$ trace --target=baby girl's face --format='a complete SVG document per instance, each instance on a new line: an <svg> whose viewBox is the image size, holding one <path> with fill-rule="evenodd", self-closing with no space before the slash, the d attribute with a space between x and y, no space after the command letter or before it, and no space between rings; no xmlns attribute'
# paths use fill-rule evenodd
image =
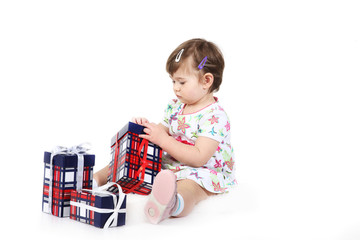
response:
<svg viewBox="0 0 360 240"><path fill-rule="evenodd" d="M171 77L173 84L173 90L177 98L183 103L191 105L196 103L204 97L209 91L203 89L203 85L200 80L199 76L198 71L193 69L192 64L192 59L190 58L185 60L179 68Z"/></svg>

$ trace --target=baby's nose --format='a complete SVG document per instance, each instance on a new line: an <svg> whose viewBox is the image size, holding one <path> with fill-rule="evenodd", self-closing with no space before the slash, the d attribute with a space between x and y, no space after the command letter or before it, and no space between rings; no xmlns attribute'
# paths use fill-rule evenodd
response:
<svg viewBox="0 0 360 240"><path fill-rule="evenodd" d="M175 92L176 91L180 91L180 85L178 84L174 84L173 88Z"/></svg>

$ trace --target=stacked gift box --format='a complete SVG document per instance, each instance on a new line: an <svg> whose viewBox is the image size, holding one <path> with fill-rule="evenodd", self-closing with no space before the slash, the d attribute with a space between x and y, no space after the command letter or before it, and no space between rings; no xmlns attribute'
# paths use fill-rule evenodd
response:
<svg viewBox="0 0 360 240"><path fill-rule="evenodd" d="M120 191L116 194L106 191L108 188L113 186L119 189L122 189L118 184L114 183L109 183L95 190L87 190L77 191L73 190L71 193L71 199L70 206L71 204L70 218L78 221L92 225L96 227L103 228L125 225L126 211L126 195Z"/></svg>
<svg viewBox="0 0 360 240"><path fill-rule="evenodd" d="M59 147L54 152L44 152L44 171L43 194L42 206L44 212L60 217L68 217L70 214L70 198L71 190L76 189L92 189L93 171L93 167L95 163L95 155L87 154L80 154L78 155L66 148ZM79 166L79 156L82 161Z"/></svg>
<svg viewBox="0 0 360 240"><path fill-rule="evenodd" d="M86 153L88 149L80 145L71 148L57 147L51 152L45 152L44 157L44 174L42 208L44 212L60 217L66 217L101 228L124 225L126 216L126 193L133 193L145 195L150 193L155 177L161 170L161 165L162 151L160 147L138 136L143 133L144 126L129 122L111 139L111 161L109 165L108 183L92 191L93 169L95 162L95 155Z"/></svg>

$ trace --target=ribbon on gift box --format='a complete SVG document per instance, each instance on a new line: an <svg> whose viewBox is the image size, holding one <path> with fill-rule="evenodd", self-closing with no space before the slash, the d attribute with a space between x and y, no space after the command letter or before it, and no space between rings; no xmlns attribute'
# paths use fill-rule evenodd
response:
<svg viewBox="0 0 360 240"><path fill-rule="evenodd" d="M136 189L144 182L145 172L147 164L147 157L148 147L149 141L145 139L142 139L141 143L137 145L137 147L136 151L141 163L141 165L139 168L132 177L136 180L140 176L140 180L133 186L123 192L127 194L132 192ZM116 181L116 176L118 160L119 152L119 144L116 140L115 147L114 164L113 181ZM141 152L143 152L143 157L141 157ZM144 149L143 151L141 150Z"/></svg>
<svg viewBox="0 0 360 240"><path fill-rule="evenodd" d="M137 183L127 191L125 192L128 193L133 191L136 189L144 182L145 172L147 164L147 160L148 144L149 143L148 140L144 139L143 139L138 149L137 148L138 153L141 163L141 165L137 171L134 177L134 179L140 178L139 182ZM141 159L141 152L144 147L143 153L143 157Z"/></svg>
<svg viewBox="0 0 360 240"><path fill-rule="evenodd" d="M120 185L114 182L110 182L96 189L91 190L89 189L84 189L81 191L86 191L96 195L97 194L102 194L109 195L113 197L114 209L111 209L99 208L88 205L85 203L78 202L74 201L70 201L70 205L99 213L112 213L106 222L105 221L104 229L108 228L110 226L117 226L118 214L119 213L126 213L126 209L120 209L123 202L125 198L125 194L122 193L122 189ZM113 193L105 190L107 189L114 185L118 188L119 199L117 201L117 196Z"/></svg>
<svg viewBox="0 0 360 240"><path fill-rule="evenodd" d="M76 154L78 159L77 165L76 182L76 189L77 191L81 189L82 189L83 183L84 158L84 156L83 155L87 153L90 149L91 148L89 143L81 143L83 144L73 146L69 148L61 146L57 146L51 151L50 164L50 171L49 190L48 209L44 209L44 211L51 214L52 205L53 173L53 160L54 156L61 154L69 155L73 155Z"/></svg>

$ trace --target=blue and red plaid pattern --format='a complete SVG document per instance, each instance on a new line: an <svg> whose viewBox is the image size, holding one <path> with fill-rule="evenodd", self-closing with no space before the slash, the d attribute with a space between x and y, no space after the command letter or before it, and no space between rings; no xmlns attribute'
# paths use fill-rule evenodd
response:
<svg viewBox="0 0 360 240"><path fill-rule="evenodd" d="M54 156L53 162L52 173L53 177L52 182L52 195L51 214L60 217L68 217L70 214L70 200L71 190L76 189L77 158L77 156L67 155L63 155L62 154ZM43 207L43 211L49 207L49 185L51 176L50 169L50 162L51 152L45 152L44 157L44 170L43 193L43 198L42 203ZM93 172L93 168L95 159L95 155L84 155L83 188L84 189L92 189Z"/></svg>
<svg viewBox="0 0 360 240"><path fill-rule="evenodd" d="M90 206L94 208L103 209L115 209L113 197L108 195L96 194L98 193L93 194L85 191L80 191L72 190L71 197L70 218L75 220L95 226L95 227L104 228L105 224L109 218L113 213L101 213L91 210L87 209L83 207L76 206L72 203L75 202ZM116 221L113 220L110 226L120 226L125 225L126 215L126 211L117 213L117 217ZM126 195L121 205L120 209L126 209ZM119 202L119 196L117 193L117 199Z"/></svg>
<svg viewBox="0 0 360 240"><path fill-rule="evenodd" d="M109 166L108 181L116 182L121 185L122 188L125 193L135 193L143 195L148 195L151 191L155 177L161 170L162 149L158 146L138 136L143 133L144 126L129 122L125 127L114 136L112 140L111 153L112 159ZM118 189L113 187L108 190L115 192Z"/></svg>

